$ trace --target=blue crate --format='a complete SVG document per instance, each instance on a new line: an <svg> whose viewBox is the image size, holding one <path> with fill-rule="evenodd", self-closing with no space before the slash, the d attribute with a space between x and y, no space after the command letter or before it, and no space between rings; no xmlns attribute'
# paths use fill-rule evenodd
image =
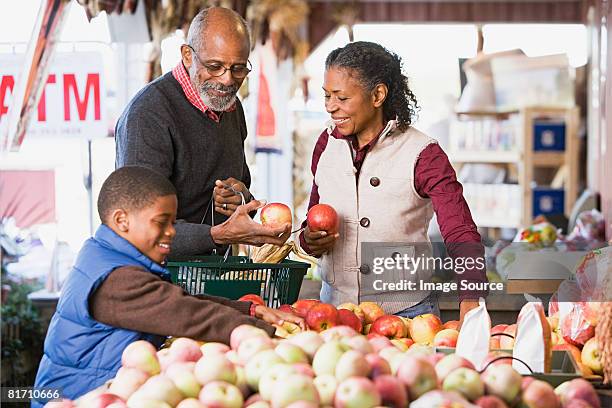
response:
<svg viewBox="0 0 612 408"><path fill-rule="evenodd" d="M565 151L565 145L566 127L565 122L559 121L543 120L534 120L534 144L533 142L534 151Z"/></svg>
<svg viewBox="0 0 612 408"><path fill-rule="evenodd" d="M539 215L560 214L564 214L564 197L565 193L563 189L558 189L539 187L533 188L533 218Z"/></svg>

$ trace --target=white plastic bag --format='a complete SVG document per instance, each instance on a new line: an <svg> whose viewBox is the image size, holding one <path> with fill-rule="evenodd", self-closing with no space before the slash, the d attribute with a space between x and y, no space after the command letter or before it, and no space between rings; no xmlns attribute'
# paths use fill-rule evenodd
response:
<svg viewBox="0 0 612 408"><path fill-rule="evenodd" d="M545 373L550 372L551 346L551 329L544 313L544 309L541 300L532 296L526 294L525 297L529 302L522 307L517 320L517 328L513 352L513 356L521 361L513 360L512 365L515 370L522 374L530 374L529 369L524 365L527 364L534 373Z"/></svg>
<svg viewBox="0 0 612 408"><path fill-rule="evenodd" d="M471 362L477 370L481 370L489 352L489 346L491 326L491 321L486 306L484 298L480 298L478 307L469 311L464 317L463 323L458 337L455 354L465 358Z"/></svg>

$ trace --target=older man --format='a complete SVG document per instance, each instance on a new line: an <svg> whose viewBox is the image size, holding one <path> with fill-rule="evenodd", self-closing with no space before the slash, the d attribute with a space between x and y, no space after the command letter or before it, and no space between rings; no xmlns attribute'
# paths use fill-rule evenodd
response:
<svg viewBox="0 0 612 408"><path fill-rule="evenodd" d="M265 228L253 221L248 214L263 205L254 199L248 189L251 181L244 151L244 142L247 132L243 108L236 96L238 89L252 68L248 60L250 49L249 29L241 16L229 9L213 7L201 11L191 22L186 43L181 46L182 60L173 70L145 86L131 101L118 121L116 129L116 166L139 165L153 168L167 177L174 185L178 193L177 235L172 249L174 255L187 255L211 253L230 243L262 244L266 242L281 244L288 238L291 226ZM248 204L240 206L242 198L241 193Z"/></svg>

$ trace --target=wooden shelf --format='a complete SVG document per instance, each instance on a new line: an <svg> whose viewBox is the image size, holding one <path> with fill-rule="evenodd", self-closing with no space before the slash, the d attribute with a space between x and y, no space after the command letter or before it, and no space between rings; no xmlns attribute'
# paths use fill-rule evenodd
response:
<svg viewBox="0 0 612 408"><path fill-rule="evenodd" d="M537 174L543 174L542 168L558 168L559 180L554 179L553 183L557 186L563 185L564 193L564 212L568 217L578 196L579 141L578 137L579 111L577 107L565 108L536 106L524 108L518 111L493 112L477 111L456 113L459 121L476 122L473 128L468 126L458 129L458 137L463 137L464 141L458 140L450 145L455 147L467 142L469 146L474 143L485 143L489 138L482 136L498 128L488 125L491 129L481 124L486 121L503 121L515 114L510 123L504 123L511 129L501 128L514 134L516 147L510 151L449 149L449 160L459 167L466 163L488 163L502 165L517 165L511 171L515 171L522 195L516 205L520 206L520 220L508 219L494 215L495 211L488 212L481 209L473 213L474 220L479 227L509 227L518 228L530 225L533 219L533 184ZM534 151L534 121L542 118L554 118L565 122L565 150L561 152L551 151ZM476 208L490 208L485 205L475 205ZM518 126L515 131L512 126ZM500 130L500 135L506 135ZM497 140L491 136L490 140Z"/></svg>
<svg viewBox="0 0 612 408"><path fill-rule="evenodd" d="M566 160L565 156L565 152L534 152L532 157L534 165L538 166L549 167L558 167L564 164L565 160Z"/></svg>
<svg viewBox="0 0 612 408"><path fill-rule="evenodd" d="M449 151L449 158L451 162L464 163L472 162L487 163L516 163L520 161L521 157L520 153L517 151L488 151L484 150L482 151Z"/></svg>

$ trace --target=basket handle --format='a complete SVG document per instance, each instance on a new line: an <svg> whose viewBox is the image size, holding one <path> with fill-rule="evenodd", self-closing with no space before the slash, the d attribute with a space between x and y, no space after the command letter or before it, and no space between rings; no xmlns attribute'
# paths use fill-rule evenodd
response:
<svg viewBox="0 0 612 408"><path fill-rule="evenodd" d="M487 363L487 364L483 369L479 371L479 373L483 373L490 365L497 361L503 360L505 359L509 359L518 361L524 365L529 371L532 375L534 373L530 366L522 360L513 356L498 356Z"/></svg>
<svg viewBox="0 0 612 408"><path fill-rule="evenodd" d="M214 210L214 189L210 200L211 220L211 227L215 227ZM246 201L244 195L241 191L236 190L231 186L228 187L236 194L241 196L241 205L245 205ZM227 248L223 257L222 263L225 263L231 251L232 247L230 243ZM251 253L250 245L247 245L247 258L250 258L250 251ZM201 221L202 224L206 215L208 211L207 210L204 216ZM212 250L215 252L217 250ZM228 186L225 183L224 185Z"/></svg>

